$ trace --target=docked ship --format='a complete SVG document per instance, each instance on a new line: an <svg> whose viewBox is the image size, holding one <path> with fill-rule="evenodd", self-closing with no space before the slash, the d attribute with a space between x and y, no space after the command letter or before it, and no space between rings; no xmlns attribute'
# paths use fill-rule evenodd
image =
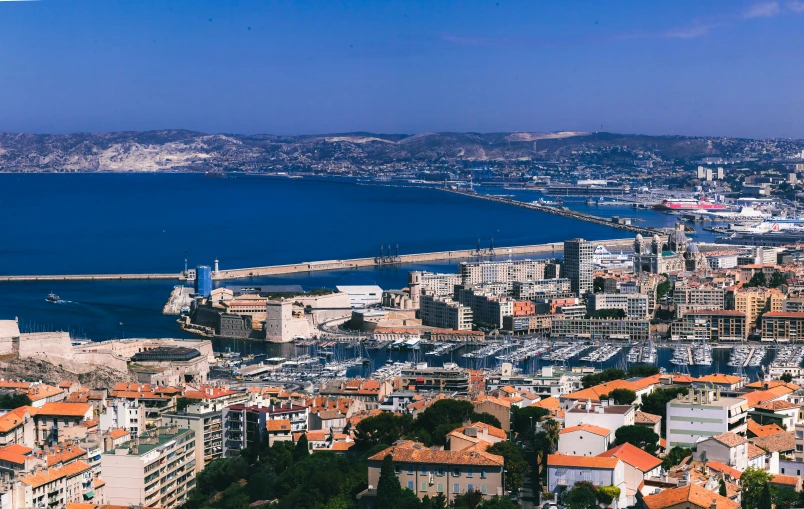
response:
<svg viewBox="0 0 804 509"><path fill-rule="evenodd" d="M212 170L205 173L205 177L210 178L226 178L227 176L225 172L218 170Z"/></svg>
<svg viewBox="0 0 804 509"><path fill-rule="evenodd" d="M708 201L705 197L699 200L693 199L667 199L653 206L657 210L682 211L721 211L728 210L727 206L722 204Z"/></svg>

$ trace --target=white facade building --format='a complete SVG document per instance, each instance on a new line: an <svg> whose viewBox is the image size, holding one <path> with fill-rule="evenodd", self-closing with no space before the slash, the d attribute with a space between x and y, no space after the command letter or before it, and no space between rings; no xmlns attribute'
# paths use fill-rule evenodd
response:
<svg viewBox="0 0 804 509"><path fill-rule="evenodd" d="M745 399L721 397L719 390L703 389L695 389L691 387L688 394L667 402L666 440L668 449L677 446L692 449L699 440L723 434L730 431L734 433L745 433L747 426L746 422L747 418L748 403Z"/></svg>

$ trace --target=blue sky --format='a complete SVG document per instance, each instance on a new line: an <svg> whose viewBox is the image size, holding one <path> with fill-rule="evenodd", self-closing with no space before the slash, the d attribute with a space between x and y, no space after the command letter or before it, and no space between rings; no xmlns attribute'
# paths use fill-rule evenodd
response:
<svg viewBox="0 0 804 509"><path fill-rule="evenodd" d="M358 131L409 133L432 131L505 131L600 130L629 133L804 138L804 0L798 1L478 1L348 1L98 0L47 0L24 2L0 0L0 131L61 132L182 128L213 132L295 134Z"/></svg>

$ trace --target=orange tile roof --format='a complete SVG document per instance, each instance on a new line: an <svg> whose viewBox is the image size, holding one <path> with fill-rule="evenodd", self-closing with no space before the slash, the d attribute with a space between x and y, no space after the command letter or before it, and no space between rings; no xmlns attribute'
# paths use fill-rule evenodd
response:
<svg viewBox="0 0 804 509"><path fill-rule="evenodd" d="M569 427L561 430L559 434L563 434L575 432L579 431L583 431L587 432L601 436L607 436L611 434L611 430L601 427L589 424L581 424L581 425Z"/></svg>
<svg viewBox="0 0 804 509"><path fill-rule="evenodd" d="M91 410L91 405L82 403L67 403L47 402L39 410L37 415L56 416L62 416L81 417L87 415Z"/></svg>
<svg viewBox="0 0 804 509"><path fill-rule="evenodd" d="M759 404L767 402L781 398L792 391L783 386L778 386L774 388L766 390L749 392L741 395L739 397L746 400L749 408L752 408Z"/></svg>
<svg viewBox="0 0 804 509"><path fill-rule="evenodd" d="M716 460L711 460L706 463L707 467L711 469L728 475L735 479L740 479L742 472L734 468Z"/></svg>
<svg viewBox="0 0 804 509"><path fill-rule="evenodd" d="M752 438L751 440L753 444L769 452L778 452L782 453L786 451L791 451L795 449L795 439L794 432L786 432L778 434Z"/></svg>
<svg viewBox="0 0 804 509"><path fill-rule="evenodd" d="M390 454L395 462L420 463L450 465L470 465L503 467L504 462L503 457L475 449L458 451L434 450L427 447L420 443L410 441L406 441L390 447L370 457L369 460L382 461L386 455Z"/></svg>
<svg viewBox="0 0 804 509"><path fill-rule="evenodd" d="M237 392L215 387L208 387L204 386L197 389L187 390L183 393L185 398L205 400L210 399L216 399L238 394Z"/></svg>
<svg viewBox="0 0 804 509"><path fill-rule="evenodd" d="M12 411L0 416L0 433L6 433L16 428L21 425L24 421L23 417L17 414Z"/></svg>
<svg viewBox="0 0 804 509"><path fill-rule="evenodd" d="M746 388L763 389L769 389L781 386L791 389L792 392L801 388L801 387L795 384L790 383L786 383L780 380L773 380L769 381L758 381L750 383L745 385Z"/></svg>
<svg viewBox="0 0 804 509"><path fill-rule="evenodd" d="M742 379L739 377L731 375L717 374L711 374L706 376L700 377L696 380L699 382L705 382L724 385L731 385L738 384Z"/></svg>
<svg viewBox="0 0 804 509"><path fill-rule="evenodd" d="M560 401L553 397L548 397L534 403L531 406L539 407L547 409L556 409L560 408Z"/></svg>
<svg viewBox="0 0 804 509"><path fill-rule="evenodd" d="M605 452L597 456L600 457L615 457L645 473L649 472L662 464L662 460L628 443L624 443Z"/></svg>
<svg viewBox="0 0 804 509"><path fill-rule="evenodd" d="M63 474L59 473L58 469L48 469L20 478L21 482L35 488L42 486L55 481L63 477Z"/></svg>
<svg viewBox="0 0 804 509"><path fill-rule="evenodd" d="M38 401L61 394L64 392L62 389L45 384L37 384L28 389L27 394L31 401Z"/></svg>
<svg viewBox="0 0 804 509"><path fill-rule="evenodd" d="M480 422L470 423L468 426L463 426L452 431L448 435L459 434L464 434L465 430L470 427L486 430L487 434L491 436L505 440L507 437L505 431L499 428Z"/></svg>
<svg viewBox="0 0 804 509"><path fill-rule="evenodd" d="M745 438L736 434L732 432L727 432L722 434L711 437L712 439L717 441L729 447L735 447L743 444L747 442Z"/></svg>
<svg viewBox="0 0 804 509"><path fill-rule="evenodd" d="M772 435L785 432L785 430L776 424L772 423L767 425L761 425L752 419L747 419L747 428L749 432L758 437Z"/></svg>
<svg viewBox="0 0 804 509"><path fill-rule="evenodd" d="M644 387L636 383L625 380L612 380L612 381L594 386L561 396L561 398L575 400L588 400L599 403L601 395L606 395L617 389L625 389L635 391L644 389Z"/></svg>
<svg viewBox="0 0 804 509"><path fill-rule="evenodd" d="M336 441L331 444L329 450L338 451L344 451L348 450L356 444L354 442Z"/></svg>
<svg viewBox="0 0 804 509"><path fill-rule="evenodd" d="M266 420L266 427L267 431L291 431L291 424L289 419L277 419L275 420Z"/></svg>
<svg viewBox="0 0 804 509"><path fill-rule="evenodd" d="M749 460L753 459L760 456L763 456L767 453L763 449L749 442L747 456Z"/></svg>
<svg viewBox="0 0 804 509"><path fill-rule="evenodd" d="M661 416L640 411L635 412L634 422L637 424L655 424L661 421Z"/></svg>
<svg viewBox="0 0 804 509"><path fill-rule="evenodd" d="M121 428L117 428L119 429L114 429L108 432L109 436L114 440L125 437L127 437L131 434L128 430Z"/></svg>
<svg viewBox="0 0 804 509"><path fill-rule="evenodd" d="M649 509L662 509L687 503L706 509L709 509L714 502L718 509L739 509L740 505L736 502L704 488L696 484L689 484L691 485L677 488L667 489L656 495L650 495L643 498L644 505Z"/></svg>
<svg viewBox="0 0 804 509"><path fill-rule="evenodd" d="M4 461L20 465L24 465L25 461L32 458L16 449L12 449L12 446L8 446L6 447L0 448L0 461Z"/></svg>
<svg viewBox="0 0 804 509"><path fill-rule="evenodd" d="M584 468L614 469L620 460L618 458L593 456L575 456L560 454L548 454L548 466Z"/></svg>
<svg viewBox="0 0 804 509"><path fill-rule="evenodd" d="M17 382L4 380L0 380L0 388L15 389L27 389L33 384L30 382Z"/></svg>
<svg viewBox="0 0 804 509"><path fill-rule="evenodd" d="M800 478L796 476L782 475L778 474L774 474L771 479L771 483L776 484L781 484L788 485L797 486L800 480Z"/></svg>
<svg viewBox="0 0 804 509"><path fill-rule="evenodd" d="M61 463L67 463L87 455L86 450L74 445L62 446L57 445L49 449L38 450L34 453L38 456L42 456L46 457L47 465L52 466Z"/></svg>
<svg viewBox="0 0 804 509"><path fill-rule="evenodd" d="M78 474L88 470L92 467L83 461L75 461L57 469L60 474L66 477L72 477Z"/></svg>
<svg viewBox="0 0 804 509"><path fill-rule="evenodd" d="M774 412L781 410L798 409L799 405L794 404L790 402L781 400L776 400L756 405L755 408L756 409L768 410Z"/></svg>

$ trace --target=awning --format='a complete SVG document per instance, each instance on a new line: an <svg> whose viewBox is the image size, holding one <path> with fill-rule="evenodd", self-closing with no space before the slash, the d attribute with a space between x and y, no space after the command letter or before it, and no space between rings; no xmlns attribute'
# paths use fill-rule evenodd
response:
<svg viewBox="0 0 804 509"><path fill-rule="evenodd" d="M94 491L89 491L85 493L83 495L86 500L92 499L94 496Z"/></svg>

